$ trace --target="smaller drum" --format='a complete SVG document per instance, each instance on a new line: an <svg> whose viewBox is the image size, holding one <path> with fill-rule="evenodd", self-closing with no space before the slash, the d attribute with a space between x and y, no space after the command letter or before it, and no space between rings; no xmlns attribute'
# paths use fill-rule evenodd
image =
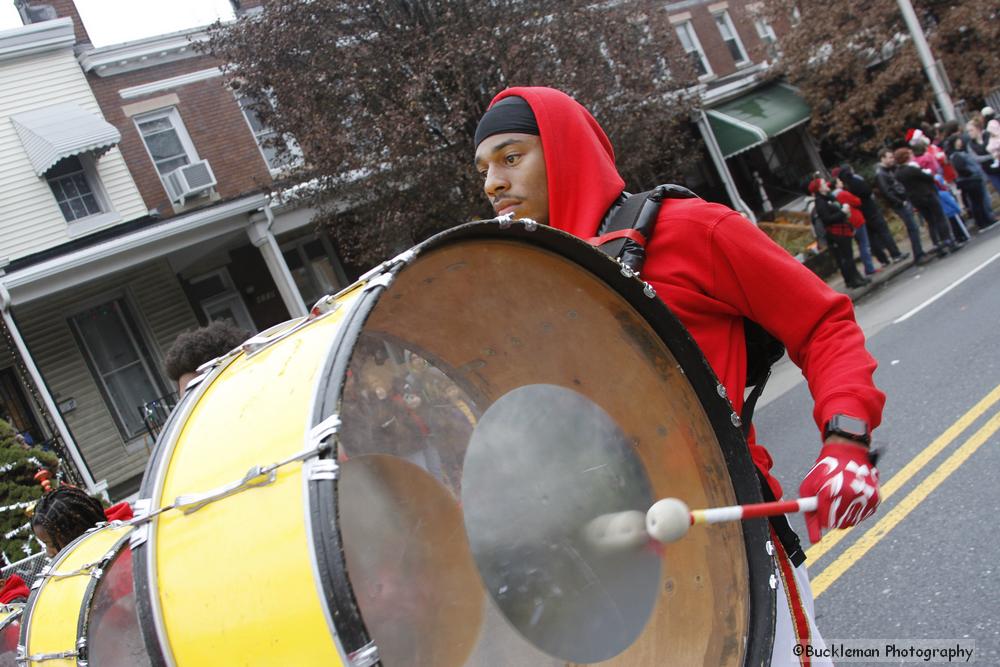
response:
<svg viewBox="0 0 1000 667"><path fill-rule="evenodd" d="M17 659L17 665L91 665L97 667L139 667L149 665L135 611L135 596L132 575L132 561L129 539L133 529L131 525L113 522L95 528L76 539L59 553L50 565L37 576L24 609Z"/></svg>
<svg viewBox="0 0 1000 667"><path fill-rule="evenodd" d="M20 629L20 620L24 607L23 603L0 605L0 667L16 667L16 654Z"/></svg>

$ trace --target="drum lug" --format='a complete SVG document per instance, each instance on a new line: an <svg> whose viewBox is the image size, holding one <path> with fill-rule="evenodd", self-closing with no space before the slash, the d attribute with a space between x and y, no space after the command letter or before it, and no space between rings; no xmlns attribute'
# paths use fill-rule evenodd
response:
<svg viewBox="0 0 1000 667"><path fill-rule="evenodd" d="M539 223L533 219L529 218L520 219L524 226L526 231L533 232L537 230Z"/></svg>
<svg viewBox="0 0 1000 667"><path fill-rule="evenodd" d="M373 278L365 283L363 290L364 292L368 292L380 287L384 288L388 288L394 279L394 274L390 272L385 272Z"/></svg>
<svg viewBox="0 0 1000 667"><path fill-rule="evenodd" d="M415 250L411 248L390 259L383 262L363 274L358 278L357 283L366 283L372 280L377 276L386 272L397 265L410 263L416 256Z"/></svg>
<svg viewBox="0 0 1000 667"><path fill-rule="evenodd" d="M260 466L252 466L241 479L231 483L201 494L190 494L178 496L173 503L173 507L180 510L185 514L190 514L212 503L250 488L269 485L276 480L277 473L275 469L266 470Z"/></svg>
<svg viewBox="0 0 1000 667"><path fill-rule="evenodd" d="M736 412L732 412L730 416L730 420L734 427L740 428L742 425L742 421L740 417Z"/></svg>
<svg viewBox="0 0 1000 667"><path fill-rule="evenodd" d="M148 540L150 523L146 520L152 506L152 499L146 498L141 498L136 500L133 506L134 516L134 529L130 536L129 543L130 549L134 550L145 543Z"/></svg>
<svg viewBox="0 0 1000 667"><path fill-rule="evenodd" d="M318 448L328 439L338 434L342 421L336 413L329 416L310 429L308 436L307 443L311 448Z"/></svg>
<svg viewBox="0 0 1000 667"><path fill-rule="evenodd" d="M765 545L765 547L766 551L769 556L773 556L775 551L774 546L772 541L768 540Z"/></svg>
<svg viewBox="0 0 1000 667"><path fill-rule="evenodd" d="M775 574L771 574L769 578L769 585L772 590L776 590L777 586L777 578Z"/></svg>
<svg viewBox="0 0 1000 667"><path fill-rule="evenodd" d="M308 470L306 476L309 481L330 480L337 480L339 477L339 465L334 459L315 459L307 462Z"/></svg>
<svg viewBox="0 0 1000 667"><path fill-rule="evenodd" d="M644 282L643 292L645 296L651 299L656 297L656 293L655 290L650 283Z"/></svg>
<svg viewBox="0 0 1000 667"><path fill-rule="evenodd" d="M510 227L513 221L513 214L512 212L493 218L498 222L501 229L506 229Z"/></svg>
<svg viewBox="0 0 1000 667"><path fill-rule="evenodd" d="M717 392L719 396L723 398L727 398L727 391L726 387L722 384L721 383L717 385Z"/></svg>
<svg viewBox="0 0 1000 667"><path fill-rule="evenodd" d="M379 662L379 656L377 647L374 642L370 642L363 647L349 654L348 657L352 667L371 667Z"/></svg>
<svg viewBox="0 0 1000 667"><path fill-rule="evenodd" d="M631 267L624 263L619 259L620 271L623 276L627 278L634 278L637 274Z"/></svg>

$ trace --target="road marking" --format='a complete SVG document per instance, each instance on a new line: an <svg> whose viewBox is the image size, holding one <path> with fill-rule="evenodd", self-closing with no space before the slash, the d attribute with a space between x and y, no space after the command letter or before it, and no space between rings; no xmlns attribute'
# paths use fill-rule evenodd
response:
<svg viewBox="0 0 1000 667"><path fill-rule="evenodd" d="M908 319L939 299L956 287L1000 257L1000 253L997 253L962 277L954 282L937 294L893 321L892 324L897 324Z"/></svg>
<svg viewBox="0 0 1000 667"><path fill-rule="evenodd" d="M922 469L937 455L1000 399L1000 384L949 427L889 480L884 485L880 485L879 495L883 503ZM806 551L807 560L813 564L855 529L833 530L822 537L821 541Z"/></svg>
<svg viewBox="0 0 1000 667"><path fill-rule="evenodd" d="M812 581L813 596L817 598L896 526L990 438L995 433L1000 429L1000 413L997 413L888 513L837 558Z"/></svg>

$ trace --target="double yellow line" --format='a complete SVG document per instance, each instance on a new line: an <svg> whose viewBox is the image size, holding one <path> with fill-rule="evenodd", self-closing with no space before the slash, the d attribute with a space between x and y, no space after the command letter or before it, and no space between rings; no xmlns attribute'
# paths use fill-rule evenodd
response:
<svg viewBox="0 0 1000 667"><path fill-rule="evenodd" d="M1000 411L990 419L904 498L814 578L811 582L814 598L820 595L884 537L996 432L1000 429ZM955 422L879 489L883 503L920 471L936 456L947 447L964 431L987 412L1000 398L1000 384ZM815 562L856 529L834 531L825 535L823 540L806 551L809 562Z"/></svg>

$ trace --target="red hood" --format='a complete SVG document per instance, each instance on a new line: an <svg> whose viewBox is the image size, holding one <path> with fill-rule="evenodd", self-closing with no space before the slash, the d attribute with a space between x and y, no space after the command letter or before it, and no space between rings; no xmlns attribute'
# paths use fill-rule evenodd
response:
<svg viewBox="0 0 1000 667"><path fill-rule="evenodd" d="M7 604L18 599L22 598L26 600L30 595L30 591L22 578L16 574L12 574L5 580L2 588L0 588L0 603Z"/></svg>
<svg viewBox="0 0 1000 667"><path fill-rule="evenodd" d="M551 226L585 239L593 237L603 216L624 188L624 182L616 169L613 149L603 129L584 107L566 94L550 88L540 87L513 87L503 91L494 98L491 105L506 97L519 96L527 101L534 113L540 132L548 177L549 221Z"/></svg>

